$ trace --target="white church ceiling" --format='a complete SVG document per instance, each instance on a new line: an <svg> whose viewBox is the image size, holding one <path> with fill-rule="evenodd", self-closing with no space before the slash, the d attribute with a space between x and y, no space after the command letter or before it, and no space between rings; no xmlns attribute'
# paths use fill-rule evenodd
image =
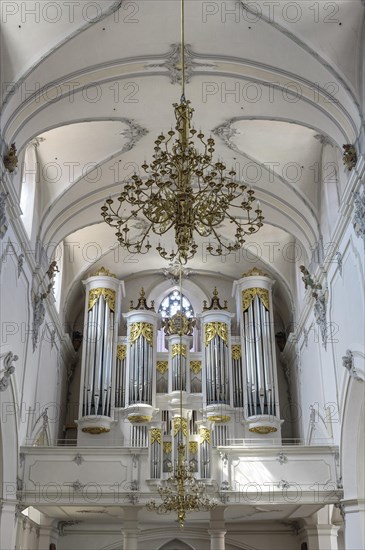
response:
<svg viewBox="0 0 365 550"><path fill-rule="evenodd" d="M12 2L3 22L1 35L2 57L3 102L1 128L6 145L14 141L22 154L31 139L41 137L37 152L41 164L56 163L61 175L55 182L40 178L40 237L46 242L79 241L81 250L93 238L98 243L106 266L124 276L132 274L136 264L122 262L116 269L112 251L107 253L115 244L113 231L100 223L100 207L109 195L116 196L127 177L152 155L154 140L160 131L169 129L173 121L172 103L180 98L178 50L180 27L179 2L153 0L93 2L95 10L84 0L71 8L60 3L60 9L43 13L43 4L39 2L39 23L28 11L34 2ZM307 261L319 239L319 191L313 166L320 163L324 139L330 136L332 145L340 151L343 143L355 143L361 123L359 109L361 86L358 78L361 55L360 43L364 20L364 6L360 0L338 1L334 4L300 2L279 6L240 2L209 3L195 0L186 3L186 32L188 75L187 95L195 108L194 123L207 135L214 134L217 156L221 156L228 166L238 166L242 175L249 178L263 209L266 225L253 240L263 249L266 242L286 244L296 240ZM66 295L92 266L82 255L65 271ZM291 264L282 259L271 262L267 248L257 259L264 262L287 284L291 279ZM209 259L209 265L197 256L188 267L222 272L221 260ZM228 260L222 271L233 278L239 276L246 264ZM151 252L143 258L143 270L161 269L163 262ZM219 229L229 239L229 227ZM94 170L84 169L93 162L97 165ZM255 14L252 9L257 4L261 11ZM69 162L75 167L71 178ZM272 173L265 168L274 165Z"/></svg>

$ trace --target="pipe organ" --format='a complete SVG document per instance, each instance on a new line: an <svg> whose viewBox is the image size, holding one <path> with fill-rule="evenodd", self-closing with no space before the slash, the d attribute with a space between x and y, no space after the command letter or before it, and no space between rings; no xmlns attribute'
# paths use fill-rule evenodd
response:
<svg viewBox="0 0 365 550"><path fill-rule="evenodd" d="M253 434L265 435L279 432L281 424L279 413L278 391L274 333L274 323L272 301L272 288L274 281L258 268L254 268L235 283L235 291L238 315L241 329L241 343L244 368L241 381L243 392L242 404L245 409L245 416L249 431Z"/></svg>
<svg viewBox="0 0 365 550"><path fill-rule="evenodd" d="M237 439L260 439L267 444L280 442L280 426L271 289L274 282L260 270L252 270L233 284L237 307L237 322L240 334L232 334L232 320L235 315L228 310L226 301L222 306L215 288L209 302L202 303L202 311L188 318L181 310L163 318L155 311L153 302L148 304L143 288L135 307L132 301L129 311L123 315L127 325L126 336L117 336L117 328L121 318L120 304L124 288L122 283L104 269L86 280L85 329L82 358L78 444L108 444L147 448L150 479L167 478L172 465L177 458L179 445L184 443L187 462L199 478L210 479L213 448L234 444ZM158 331L162 331L167 351L156 351ZM192 349L193 342L201 341L201 349ZM199 329L201 338L192 337Z"/></svg>
<svg viewBox="0 0 365 550"><path fill-rule="evenodd" d="M114 408L114 387L113 372L115 371L119 305L121 298L121 293L124 288L123 283L116 279L114 275L103 268L83 282L86 290L85 315L82 361L81 371L80 404L78 426L81 439L81 434L97 434L109 432L113 421L112 414L112 408Z"/></svg>

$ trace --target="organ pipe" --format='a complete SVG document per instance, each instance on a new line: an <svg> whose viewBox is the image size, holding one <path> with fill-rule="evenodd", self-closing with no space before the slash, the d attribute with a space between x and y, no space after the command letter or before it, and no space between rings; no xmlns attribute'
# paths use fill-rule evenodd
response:
<svg viewBox="0 0 365 550"><path fill-rule="evenodd" d="M123 283L117 280L115 276L102 267L96 274L88 278L84 283L86 291L85 316L85 336L83 342L83 347L81 371L79 427L83 433L99 434L107 432L110 428L108 422L102 419L112 418L112 408L115 404L112 400L112 389L115 377L118 311L117 307L120 300ZM100 422L96 419L101 418Z"/></svg>

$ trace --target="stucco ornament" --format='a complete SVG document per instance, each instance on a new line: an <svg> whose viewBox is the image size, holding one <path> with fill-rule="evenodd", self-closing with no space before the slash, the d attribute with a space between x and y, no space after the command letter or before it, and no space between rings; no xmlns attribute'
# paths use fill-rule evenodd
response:
<svg viewBox="0 0 365 550"><path fill-rule="evenodd" d="M8 387L10 382L10 378L13 373L14 373L15 369L15 368L12 363L18 360L18 356L13 354L13 352L9 351L11 352L8 352L3 361L4 365L4 369L2 378L0 380L0 392L1 392L5 391Z"/></svg>
<svg viewBox="0 0 365 550"><path fill-rule="evenodd" d="M353 225L354 229L357 236L362 238L365 242L365 191L361 192L356 192L354 196L355 198L354 202L355 210L354 208Z"/></svg>

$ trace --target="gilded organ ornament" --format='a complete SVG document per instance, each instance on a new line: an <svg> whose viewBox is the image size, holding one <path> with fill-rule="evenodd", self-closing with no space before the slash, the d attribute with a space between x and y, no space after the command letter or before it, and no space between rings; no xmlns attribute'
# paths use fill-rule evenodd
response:
<svg viewBox="0 0 365 550"><path fill-rule="evenodd" d="M259 288L260 287L250 288L242 291L242 302L243 312L245 312L250 306L255 297L258 296L261 301L266 309L270 311L269 292L267 289Z"/></svg>
<svg viewBox="0 0 365 550"><path fill-rule="evenodd" d="M172 358L173 358L178 355L180 355L184 357L186 357L186 345L184 344L177 344L177 343L172 345Z"/></svg>
<svg viewBox="0 0 365 550"><path fill-rule="evenodd" d="M130 333L130 345L132 346L137 341L140 336L143 336L149 345L153 347L153 324L144 322L136 322L131 324Z"/></svg>
<svg viewBox="0 0 365 550"><path fill-rule="evenodd" d="M114 290L105 288L97 288L89 291L88 306L88 311L92 310L94 306L97 302L101 295L106 302L109 308L113 312L115 312L115 304L116 294Z"/></svg>
<svg viewBox="0 0 365 550"><path fill-rule="evenodd" d="M127 355L127 347L125 344L121 344L117 346L117 359L121 361L125 360Z"/></svg>
<svg viewBox="0 0 365 550"><path fill-rule="evenodd" d="M155 428L154 428L150 430L150 442L152 445L155 441L156 442L159 444L161 444L162 440L162 433L161 429Z"/></svg>
<svg viewBox="0 0 365 550"><path fill-rule="evenodd" d="M190 361L190 369L194 374L198 374L201 371L202 367L202 362L199 360L192 360L194 361Z"/></svg>
<svg viewBox="0 0 365 550"><path fill-rule="evenodd" d="M188 446L190 454L196 454L198 451L198 442L196 441L190 441Z"/></svg>
<svg viewBox="0 0 365 550"><path fill-rule="evenodd" d="M228 328L226 323L220 322L210 322L205 324L204 328L205 332L205 345L207 346L211 340L213 340L215 336L219 336L224 342L228 347Z"/></svg>
<svg viewBox="0 0 365 550"><path fill-rule="evenodd" d="M159 373L163 375L168 369L168 361L157 361L156 365L156 369Z"/></svg>
<svg viewBox="0 0 365 550"><path fill-rule="evenodd" d="M173 430L174 436L175 438L179 431L182 431L183 434L186 438L188 434L188 429L187 418L177 417L173 419Z"/></svg>
<svg viewBox="0 0 365 550"><path fill-rule="evenodd" d="M241 358L241 346L236 344L232 345L232 359L235 360L240 360Z"/></svg>
<svg viewBox="0 0 365 550"><path fill-rule="evenodd" d="M200 440L200 444L202 444L206 441L209 445L210 444L211 438L211 431L207 428L200 428L199 432Z"/></svg>
<svg viewBox="0 0 365 550"><path fill-rule="evenodd" d="M112 273L107 269L103 267L102 267L93 274L90 276L107 276L113 278L117 278L116 274Z"/></svg>
<svg viewBox="0 0 365 550"><path fill-rule="evenodd" d="M247 272L242 274L241 277L243 278L253 276L263 276L267 277L268 276L265 272L260 269L256 267L253 268Z"/></svg>

